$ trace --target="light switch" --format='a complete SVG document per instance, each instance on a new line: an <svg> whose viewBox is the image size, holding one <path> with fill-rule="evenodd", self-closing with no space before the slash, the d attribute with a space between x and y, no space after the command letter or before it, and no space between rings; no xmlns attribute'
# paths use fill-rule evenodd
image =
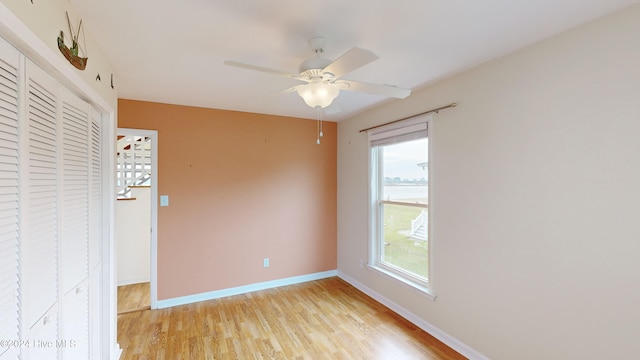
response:
<svg viewBox="0 0 640 360"><path fill-rule="evenodd" d="M169 206L169 199L168 195L161 195L160 198L160 206Z"/></svg>

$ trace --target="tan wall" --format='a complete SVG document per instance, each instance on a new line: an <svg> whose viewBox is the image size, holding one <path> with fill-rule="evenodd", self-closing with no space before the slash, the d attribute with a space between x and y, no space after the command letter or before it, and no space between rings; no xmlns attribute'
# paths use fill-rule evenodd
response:
<svg viewBox="0 0 640 360"><path fill-rule="evenodd" d="M160 195L169 195L169 207L158 207L158 296L160 300L336 269L337 265L336 202L337 181L336 148L337 127L335 123L325 123L323 143L319 146L315 143L316 121L128 100L119 101L119 127L158 130L158 190ZM264 257L270 258L270 268L263 268Z"/></svg>
<svg viewBox="0 0 640 360"><path fill-rule="evenodd" d="M638 279L640 246L639 208L640 198L640 6L636 5L423 89L400 102L394 102L339 123L338 206L339 270L388 298L491 359L636 359L640 351L640 288ZM358 264L360 259L367 259L367 139L358 130L453 102L460 103L457 108L440 112L433 121L430 172L432 176L433 280L438 298L433 302Z"/></svg>

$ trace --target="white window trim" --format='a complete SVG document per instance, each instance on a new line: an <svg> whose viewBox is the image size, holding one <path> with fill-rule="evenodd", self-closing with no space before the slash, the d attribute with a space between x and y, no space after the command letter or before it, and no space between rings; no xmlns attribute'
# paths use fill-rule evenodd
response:
<svg viewBox="0 0 640 360"><path fill-rule="evenodd" d="M428 171L428 188L429 208L428 215L429 219L428 238L428 280L425 282L379 262L381 225L377 220L380 194L374 195L374 191L381 191L377 183L380 176L379 172L378 160L374 158L371 143L375 140L386 137L401 134L412 129L416 129L422 125L426 125L428 134L428 159L429 169L432 170L432 143L433 129L432 125L433 115L427 114L373 129L368 132L368 156L369 178L369 249L367 268L394 280L435 302L436 296L434 285L433 246L434 239L433 234L433 182L432 171Z"/></svg>

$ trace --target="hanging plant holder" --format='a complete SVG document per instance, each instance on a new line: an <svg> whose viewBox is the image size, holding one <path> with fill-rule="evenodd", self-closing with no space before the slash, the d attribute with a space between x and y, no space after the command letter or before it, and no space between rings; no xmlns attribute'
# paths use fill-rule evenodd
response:
<svg viewBox="0 0 640 360"><path fill-rule="evenodd" d="M82 20L80 20L78 28L75 34L71 26L69 18L68 13L66 13L70 32L71 33L72 43L71 47L67 46L64 41L64 32L60 30L60 34L57 39L59 49L66 59L75 67L80 70L85 70L88 61L88 57L83 57L79 56L79 49L78 40L80 33L82 24Z"/></svg>

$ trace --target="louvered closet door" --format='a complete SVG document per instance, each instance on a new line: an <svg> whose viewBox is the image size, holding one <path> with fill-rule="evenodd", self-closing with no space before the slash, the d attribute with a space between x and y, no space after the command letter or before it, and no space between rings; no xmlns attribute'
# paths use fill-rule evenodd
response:
<svg viewBox="0 0 640 360"><path fill-rule="evenodd" d="M89 159L90 153L89 140L90 114L88 105L69 93L64 92L61 109L62 121L62 203L61 213L62 221L61 241L60 278L63 295L73 290L81 282L88 278L89 239L89 176L90 166Z"/></svg>
<svg viewBox="0 0 640 360"><path fill-rule="evenodd" d="M102 221L102 208L101 204L102 200L102 163L101 159L102 149L102 127L101 114L92 108L90 127L90 148L89 152L90 170L90 184L89 235L90 271L96 269L100 264L102 251L101 247Z"/></svg>
<svg viewBox="0 0 640 360"><path fill-rule="evenodd" d="M62 224L61 239L60 278L62 287L61 328L60 339L73 339L74 347L61 347L63 359L88 359L89 340L89 298L88 294L89 256L89 225L90 151L90 106L66 91L62 95L61 121L62 125L62 205L61 212Z"/></svg>
<svg viewBox="0 0 640 360"><path fill-rule="evenodd" d="M18 176L18 119L19 113L18 90L20 56L17 50L0 38L0 340L19 339L19 303L18 299L19 261L18 244L19 238L18 223L19 199ZM0 359L17 359L19 352L18 347L0 347Z"/></svg>
<svg viewBox="0 0 640 360"><path fill-rule="evenodd" d="M88 279L74 287L74 290L64 295L62 301L60 325L61 325L60 342L61 355L63 360L81 360L90 359L89 354L89 302Z"/></svg>
<svg viewBox="0 0 640 360"><path fill-rule="evenodd" d="M38 322L43 322L42 316L58 302L58 281L57 260L59 231L58 226L59 219L58 210L59 197L58 190L58 134L56 117L57 113L57 85L53 79L33 64L27 61L26 126L26 154L20 167L26 172L22 178L26 180L26 189L23 201L26 208L22 213L25 218L22 241L23 241L23 313L27 328L31 328ZM49 323L48 330L57 333L57 325Z"/></svg>
<svg viewBox="0 0 640 360"><path fill-rule="evenodd" d="M101 221L102 213L101 209L102 195L102 163L101 159L102 149L102 127L101 114L95 110L92 110L90 129L90 187L89 220L89 247L90 283L89 294L90 298L89 315L91 327L90 332L90 345L91 353L89 359L100 359L101 355L101 349L100 345L102 333L101 324L102 298L102 292L100 279L102 274L101 259L101 236L102 232Z"/></svg>
<svg viewBox="0 0 640 360"><path fill-rule="evenodd" d="M59 321L57 307L53 307L47 312L40 321L30 328L28 332L23 338L26 340L30 340L29 345L22 348L21 360L54 360L58 359L58 351L56 341L58 340L57 331L57 325ZM56 346L51 347L41 344L45 344L49 343L56 344Z"/></svg>

